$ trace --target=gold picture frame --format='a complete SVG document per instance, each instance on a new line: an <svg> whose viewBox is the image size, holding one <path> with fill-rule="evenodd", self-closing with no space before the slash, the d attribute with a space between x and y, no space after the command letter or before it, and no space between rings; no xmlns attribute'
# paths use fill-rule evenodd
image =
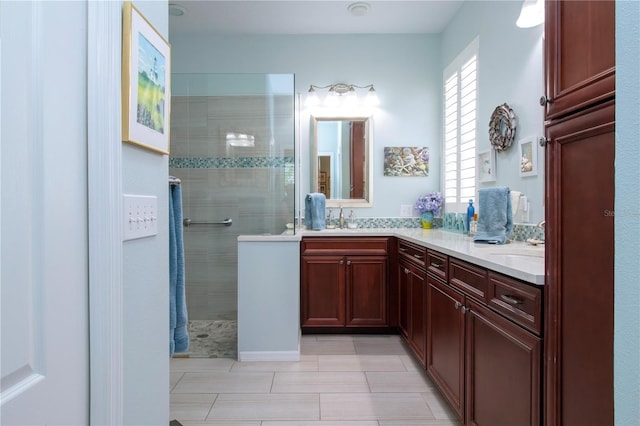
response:
<svg viewBox="0 0 640 426"><path fill-rule="evenodd" d="M136 8L131 2L123 2L122 88L122 140L162 154L169 155L170 107L170 45Z"/></svg>

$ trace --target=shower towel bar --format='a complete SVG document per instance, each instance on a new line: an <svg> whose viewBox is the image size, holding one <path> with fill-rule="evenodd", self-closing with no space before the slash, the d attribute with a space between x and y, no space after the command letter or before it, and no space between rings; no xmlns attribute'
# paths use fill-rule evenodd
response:
<svg viewBox="0 0 640 426"><path fill-rule="evenodd" d="M179 185L181 184L181 180L178 178L171 176L169 178L169 184L172 185Z"/></svg>
<svg viewBox="0 0 640 426"><path fill-rule="evenodd" d="M194 221L188 218L184 218L183 223L184 227L188 227L192 225L220 225L231 226L232 224L232 219L230 218L225 218L224 220L220 221L212 222L208 222Z"/></svg>

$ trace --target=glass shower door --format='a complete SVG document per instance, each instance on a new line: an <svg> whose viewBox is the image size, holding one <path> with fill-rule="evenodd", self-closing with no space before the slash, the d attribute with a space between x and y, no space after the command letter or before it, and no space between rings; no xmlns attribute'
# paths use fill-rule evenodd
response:
<svg viewBox="0 0 640 426"><path fill-rule="evenodd" d="M186 297L191 341L189 357L236 357L237 291L237 239L238 235L281 234L294 217L294 75L216 74L173 74L172 79L170 173L182 181L183 217L191 221L184 229Z"/></svg>

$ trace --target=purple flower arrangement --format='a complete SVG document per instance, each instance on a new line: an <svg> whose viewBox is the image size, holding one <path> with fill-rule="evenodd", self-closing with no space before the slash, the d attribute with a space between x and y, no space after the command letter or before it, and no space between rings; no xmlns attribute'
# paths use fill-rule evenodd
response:
<svg viewBox="0 0 640 426"><path fill-rule="evenodd" d="M439 214L443 206L444 198L440 192L431 192L426 194L419 197L413 208L421 214L430 211L435 215Z"/></svg>

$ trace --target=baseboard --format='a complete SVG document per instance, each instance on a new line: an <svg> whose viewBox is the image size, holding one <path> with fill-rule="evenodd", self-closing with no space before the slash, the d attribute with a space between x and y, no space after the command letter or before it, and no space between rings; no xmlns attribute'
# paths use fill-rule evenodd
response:
<svg viewBox="0 0 640 426"><path fill-rule="evenodd" d="M296 351L243 351L238 354L238 361L241 362L272 361L300 361L300 350Z"/></svg>

